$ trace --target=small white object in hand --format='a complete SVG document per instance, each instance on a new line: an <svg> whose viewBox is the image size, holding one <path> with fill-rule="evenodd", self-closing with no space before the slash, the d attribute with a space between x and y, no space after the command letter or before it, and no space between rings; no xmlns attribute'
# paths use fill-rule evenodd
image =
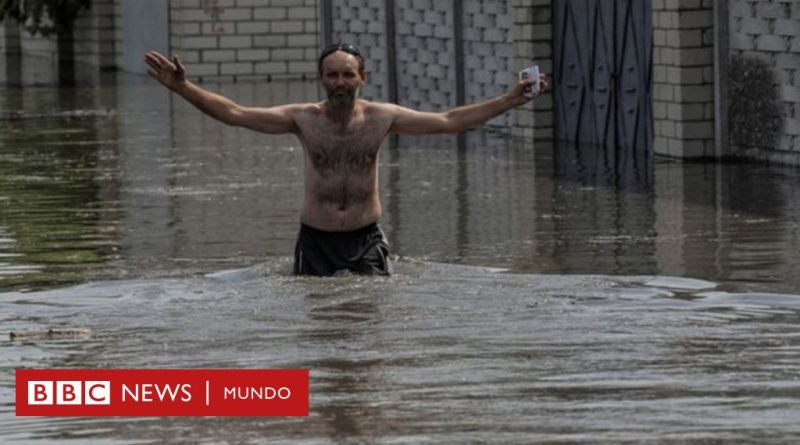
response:
<svg viewBox="0 0 800 445"><path fill-rule="evenodd" d="M525 91L525 96L532 99L538 96L541 90L540 86L540 82L539 69L538 65L534 65L530 67L522 70L519 74L520 80L533 79L533 83L530 87L530 91Z"/></svg>

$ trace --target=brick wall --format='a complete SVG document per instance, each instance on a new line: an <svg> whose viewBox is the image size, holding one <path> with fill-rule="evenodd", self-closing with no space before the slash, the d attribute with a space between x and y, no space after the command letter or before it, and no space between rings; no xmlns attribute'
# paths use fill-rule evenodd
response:
<svg viewBox="0 0 800 445"><path fill-rule="evenodd" d="M320 13L319 0L170 0L170 45L172 51L180 54L188 69L196 79L225 81L252 78L278 78L308 76L316 76L316 61L320 40Z"/></svg>
<svg viewBox="0 0 800 445"><path fill-rule="evenodd" d="M505 93L515 83L517 71L535 62L548 72L551 68L550 17L549 0L516 0L512 2L501 0L466 0L462 2L465 103L473 103ZM425 110L440 110L457 106L456 75L455 12L452 1L430 0L396 0L394 12L398 99L402 105ZM366 0L335 0L332 4L332 28L330 35L333 42L346 42L356 44L365 54L370 78L362 93L365 98L375 100L389 100L388 50L385 3ZM491 120L488 124L507 129L513 124L515 134L533 135L534 112L532 104ZM538 118L547 128L536 135L547 138L552 136L552 100L547 96L536 101Z"/></svg>
<svg viewBox="0 0 800 445"><path fill-rule="evenodd" d="M513 6L503 0L466 0L463 5L464 11L464 39L465 93L466 103L473 103L506 93L516 81L514 65L513 24ZM512 125L512 114L506 113L492 120L487 124L508 128Z"/></svg>
<svg viewBox="0 0 800 445"><path fill-rule="evenodd" d="M369 100L385 100L389 97L388 82L388 68L385 2L378 2L367 0L338 0L333 3L332 18L331 43L349 43L358 47L365 57L369 79L362 92L362 97Z"/></svg>
<svg viewBox="0 0 800 445"><path fill-rule="evenodd" d="M679 157L714 157L714 110L713 13L711 0L653 0L653 35L654 43L653 66L653 105L655 142L655 153Z"/></svg>
<svg viewBox="0 0 800 445"><path fill-rule="evenodd" d="M452 5L450 1L422 0L400 0L396 2L397 58L399 102L412 108L426 110L439 110L448 108L456 105L454 21Z"/></svg>
<svg viewBox="0 0 800 445"><path fill-rule="evenodd" d="M551 0L513 0L513 37L515 53L514 70L516 72L533 64L538 64L545 73L552 74L553 70L552 29L552 13ZM541 139L553 139L553 105L552 94L547 94L536 99L533 103L517 109L513 113L513 131L516 135Z"/></svg>
<svg viewBox="0 0 800 445"><path fill-rule="evenodd" d="M783 117L782 131L778 142L780 150L800 155L800 0L732 0L730 4L730 19L729 26L731 55L736 56L753 57L765 61L772 69L776 76Z"/></svg>

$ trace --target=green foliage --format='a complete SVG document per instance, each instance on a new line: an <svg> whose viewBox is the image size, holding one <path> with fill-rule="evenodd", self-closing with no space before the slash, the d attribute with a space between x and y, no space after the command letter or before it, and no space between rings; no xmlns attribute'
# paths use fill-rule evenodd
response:
<svg viewBox="0 0 800 445"><path fill-rule="evenodd" d="M776 77L768 63L758 58L739 56L731 57L730 70L729 116L731 141L741 149L760 148L773 149L777 147L782 125L781 103L777 87L778 83Z"/></svg>
<svg viewBox="0 0 800 445"><path fill-rule="evenodd" d="M41 34L45 36L67 32L71 30L74 22L78 17L88 11L91 5L91 0L0 0L0 22L9 19L13 19L25 26L27 30L33 34Z"/></svg>

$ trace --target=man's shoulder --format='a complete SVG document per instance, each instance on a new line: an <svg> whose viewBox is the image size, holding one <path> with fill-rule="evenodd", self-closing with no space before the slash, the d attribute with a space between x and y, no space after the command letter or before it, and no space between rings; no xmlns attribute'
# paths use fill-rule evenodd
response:
<svg viewBox="0 0 800 445"><path fill-rule="evenodd" d="M292 108L292 110L296 112L309 113L320 113L322 110L322 102L308 102L306 103L298 103L288 104L287 106Z"/></svg>
<svg viewBox="0 0 800 445"><path fill-rule="evenodd" d="M396 112L397 108L396 104L385 102L374 102L362 100L362 105L365 111L366 112L371 114L392 115Z"/></svg>
<svg viewBox="0 0 800 445"><path fill-rule="evenodd" d="M323 114L322 107L322 103L315 103L309 102L307 103L294 103L285 105L295 121L298 122L302 122L316 119Z"/></svg>

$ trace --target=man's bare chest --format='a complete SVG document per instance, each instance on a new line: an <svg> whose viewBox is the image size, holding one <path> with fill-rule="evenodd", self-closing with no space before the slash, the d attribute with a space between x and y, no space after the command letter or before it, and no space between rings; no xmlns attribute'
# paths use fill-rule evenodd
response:
<svg viewBox="0 0 800 445"><path fill-rule="evenodd" d="M304 128L302 136L305 149L309 159L318 171L333 171L341 173L350 173L368 170L374 167L380 147L386 134L386 129L381 127L376 121L363 121L344 126L323 122Z"/></svg>

